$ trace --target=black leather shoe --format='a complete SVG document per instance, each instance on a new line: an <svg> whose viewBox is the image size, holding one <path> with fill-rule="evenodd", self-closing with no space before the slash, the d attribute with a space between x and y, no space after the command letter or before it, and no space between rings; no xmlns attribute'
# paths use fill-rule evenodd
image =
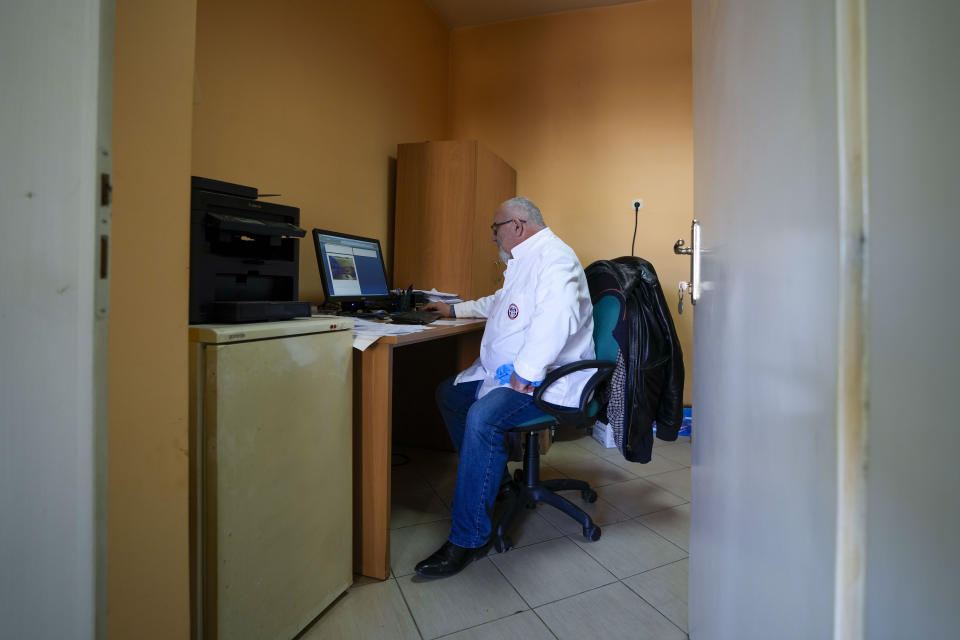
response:
<svg viewBox="0 0 960 640"><path fill-rule="evenodd" d="M488 549L487 545L477 548L464 548L447 541L435 552L430 556L416 565L415 570L420 576L429 577L445 577L453 575L459 572L475 559L483 557Z"/></svg>

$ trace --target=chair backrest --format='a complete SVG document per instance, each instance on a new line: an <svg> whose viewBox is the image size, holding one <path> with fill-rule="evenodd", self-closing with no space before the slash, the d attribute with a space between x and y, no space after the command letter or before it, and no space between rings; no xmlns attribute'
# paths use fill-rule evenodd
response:
<svg viewBox="0 0 960 640"><path fill-rule="evenodd" d="M618 297L612 294L603 295L594 303L593 310L594 330L593 334L597 359L615 362L619 351L619 346L614 336L614 331L621 316L622 304Z"/></svg>

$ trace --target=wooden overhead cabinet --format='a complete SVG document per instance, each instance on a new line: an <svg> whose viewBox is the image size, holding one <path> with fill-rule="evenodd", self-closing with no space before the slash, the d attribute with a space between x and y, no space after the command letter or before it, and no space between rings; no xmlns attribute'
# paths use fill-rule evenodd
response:
<svg viewBox="0 0 960 640"><path fill-rule="evenodd" d="M502 283L503 264L499 260L490 229L495 209L502 202L516 195L516 171L502 159L475 141L436 141L398 145L394 262L394 286L432 289L459 294L465 300L492 294Z"/></svg>

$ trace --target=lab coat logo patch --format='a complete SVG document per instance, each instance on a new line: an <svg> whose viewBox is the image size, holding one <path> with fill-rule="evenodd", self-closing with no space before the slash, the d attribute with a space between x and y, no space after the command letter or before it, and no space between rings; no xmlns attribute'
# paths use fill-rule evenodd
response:
<svg viewBox="0 0 960 640"><path fill-rule="evenodd" d="M516 318L519 314L519 310L516 304L511 303L507 310L507 315L511 320Z"/></svg>

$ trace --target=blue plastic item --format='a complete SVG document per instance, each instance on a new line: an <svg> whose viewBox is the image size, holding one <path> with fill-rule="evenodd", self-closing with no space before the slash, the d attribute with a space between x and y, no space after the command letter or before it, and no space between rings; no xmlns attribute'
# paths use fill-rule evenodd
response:
<svg viewBox="0 0 960 640"><path fill-rule="evenodd" d="M502 385L509 384L511 376L514 372L514 364L504 364L497 368L495 374L495 378L498 383ZM534 387L538 387L543 381L535 381L530 384Z"/></svg>
<svg viewBox="0 0 960 640"><path fill-rule="evenodd" d="M690 437L692 428L692 407L683 407L683 420L678 436Z"/></svg>

